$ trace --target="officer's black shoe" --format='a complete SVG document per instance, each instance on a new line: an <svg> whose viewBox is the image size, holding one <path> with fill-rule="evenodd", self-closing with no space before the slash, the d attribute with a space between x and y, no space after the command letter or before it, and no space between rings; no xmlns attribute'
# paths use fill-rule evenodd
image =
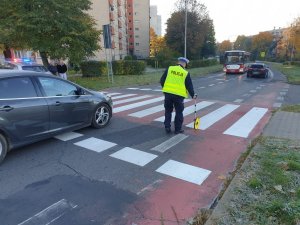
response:
<svg viewBox="0 0 300 225"><path fill-rule="evenodd" d="M171 129L169 128L165 128L165 130L167 134L171 133Z"/></svg>
<svg viewBox="0 0 300 225"><path fill-rule="evenodd" d="M182 130L175 130L175 134L185 133L184 132L184 130L180 129Z"/></svg>

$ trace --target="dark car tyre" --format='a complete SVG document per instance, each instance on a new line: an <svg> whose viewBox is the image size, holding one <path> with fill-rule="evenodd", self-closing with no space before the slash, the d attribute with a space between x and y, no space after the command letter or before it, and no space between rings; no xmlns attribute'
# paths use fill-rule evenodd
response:
<svg viewBox="0 0 300 225"><path fill-rule="evenodd" d="M107 104L103 103L100 103L96 108L93 114L92 125L93 127L97 128L101 128L106 126L109 122L112 116L112 113L110 108Z"/></svg>
<svg viewBox="0 0 300 225"><path fill-rule="evenodd" d="M2 162L6 155L8 150L8 144L4 136L0 133L0 163Z"/></svg>

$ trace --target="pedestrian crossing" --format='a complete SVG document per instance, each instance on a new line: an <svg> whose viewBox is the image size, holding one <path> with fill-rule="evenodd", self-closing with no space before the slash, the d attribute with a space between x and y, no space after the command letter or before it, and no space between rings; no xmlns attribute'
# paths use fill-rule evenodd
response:
<svg viewBox="0 0 300 225"><path fill-rule="evenodd" d="M222 121L227 120L228 117L234 113L235 119L230 126L222 130L221 134L244 138L248 138L252 131L268 111L268 108L263 108L247 106L247 110L239 104L225 104L213 101L197 101L196 106L197 114L201 113L199 130L206 130ZM164 96L148 95L112 93L116 101L113 101L114 105L113 113L117 115L122 112L122 116L127 116L139 119L149 119L149 118L155 122L164 122ZM185 108L183 112L184 118L184 127L193 128L194 124L194 119L195 105L193 104L191 99L185 99ZM172 114L172 123L175 118L175 111ZM112 94L108 93L106 94L110 95Z"/></svg>

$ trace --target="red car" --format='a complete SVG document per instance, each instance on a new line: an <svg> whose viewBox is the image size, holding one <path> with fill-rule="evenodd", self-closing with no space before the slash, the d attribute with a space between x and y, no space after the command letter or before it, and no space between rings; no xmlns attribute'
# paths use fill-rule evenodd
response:
<svg viewBox="0 0 300 225"><path fill-rule="evenodd" d="M263 63L253 63L255 64L251 64L248 69L247 73L247 77L257 77L268 78L268 73L269 71L267 66Z"/></svg>

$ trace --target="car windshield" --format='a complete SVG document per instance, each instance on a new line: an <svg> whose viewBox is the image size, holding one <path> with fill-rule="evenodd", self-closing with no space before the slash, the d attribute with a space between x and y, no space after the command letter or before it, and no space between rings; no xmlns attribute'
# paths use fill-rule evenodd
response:
<svg viewBox="0 0 300 225"><path fill-rule="evenodd" d="M48 71L45 67L41 66L22 66L22 69L25 70L31 71L42 72L47 72Z"/></svg>
<svg viewBox="0 0 300 225"><path fill-rule="evenodd" d="M263 65L255 64L250 66L252 67L250 68L258 69L262 69L264 66Z"/></svg>

